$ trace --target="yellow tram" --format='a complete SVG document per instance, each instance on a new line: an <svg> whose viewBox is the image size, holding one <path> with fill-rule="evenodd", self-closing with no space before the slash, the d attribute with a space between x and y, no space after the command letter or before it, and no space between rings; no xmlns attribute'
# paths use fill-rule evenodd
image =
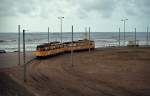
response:
<svg viewBox="0 0 150 96"><path fill-rule="evenodd" d="M67 42L63 43L65 50L63 51L67 52L71 52L71 50L75 51L79 51L86 50L90 48L90 49L94 49L95 47L95 42L94 41L90 41L86 39L83 40L73 41L73 45L72 42Z"/></svg>
<svg viewBox="0 0 150 96"><path fill-rule="evenodd" d="M63 44L62 44L59 42L53 42L49 43L45 43L41 45L38 45L35 52L33 54L34 56L41 57L45 57L59 54L64 52Z"/></svg>
<svg viewBox="0 0 150 96"><path fill-rule="evenodd" d="M45 43L41 45L38 45L35 52L33 54L34 56L39 57L44 57L51 56L66 52L71 52L71 50L76 51L88 50L90 47L90 49L94 49L95 47L95 42L90 40L90 41L86 39L83 40L73 41L73 43L71 42L63 42L65 43L55 42Z"/></svg>

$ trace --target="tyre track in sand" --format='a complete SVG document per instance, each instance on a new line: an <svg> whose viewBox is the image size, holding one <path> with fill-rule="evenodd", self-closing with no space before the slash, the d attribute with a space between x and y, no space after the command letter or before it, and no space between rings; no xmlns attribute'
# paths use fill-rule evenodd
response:
<svg viewBox="0 0 150 96"><path fill-rule="evenodd" d="M51 59L40 60L40 62L31 64L30 69L31 85L29 86L32 86L34 91L38 93L42 96L84 96L139 96L139 94L137 93L132 92L129 90L123 87L117 86L113 84L103 81L96 79L96 77L92 77L85 73L81 70L75 69L79 67L71 67L71 65L69 65L65 62L68 62L69 55L65 55L61 56L55 57Z"/></svg>
<svg viewBox="0 0 150 96"><path fill-rule="evenodd" d="M69 67L72 69L65 68L67 67L62 65L62 67L64 70L65 72L66 70L66 74L76 77L78 81L79 82L84 86L91 89L91 90L96 91L103 94L103 96L106 96L104 95L109 96L141 96L137 93L134 93L122 87L116 86L112 86L114 85L104 81L100 81L95 78L88 77L87 74L81 73L83 72L75 71L77 70L73 68L75 67Z"/></svg>

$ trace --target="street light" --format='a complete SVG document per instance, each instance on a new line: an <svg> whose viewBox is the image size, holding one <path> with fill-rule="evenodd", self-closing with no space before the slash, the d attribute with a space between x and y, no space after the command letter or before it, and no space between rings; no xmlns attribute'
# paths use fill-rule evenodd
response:
<svg viewBox="0 0 150 96"><path fill-rule="evenodd" d="M125 45L125 31L126 25L125 24L128 19L123 19L120 21L123 21L124 25L124 47Z"/></svg>
<svg viewBox="0 0 150 96"><path fill-rule="evenodd" d="M58 17L59 20L60 18L60 25L61 37L61 44L62 42L62 19L63 21L64 17Z"/></svg>

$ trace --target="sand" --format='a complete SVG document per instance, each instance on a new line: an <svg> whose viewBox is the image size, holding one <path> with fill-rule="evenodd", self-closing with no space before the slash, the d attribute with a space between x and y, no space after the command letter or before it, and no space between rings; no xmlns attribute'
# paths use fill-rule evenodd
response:
<svg viewBox="0 0 150 96"><path fill-rule="evenodd" d="M73 60L73 66L71 63L71 59L70 54L66 54L53 57L44 59L37 59L32 62L28 65L28 70L27 77L28 81L24 84L31 90L40 96L150 96L150 69L149 71L150 65L150 48L111 48L103 49L105 48L101 49L96 49L95 51L87 52L74 53ZM23 71L22 68L15 66L17 67L10 68L5 71L8 75L9 73L22 82L22 75Z"/></svg>
<svg viewBox="0 0 150 96"><path fill-rule="evenodd" d="M0 53L0 69L2 70L4 68L9 68L18 66L19 62L18 64L19 60L18 62L18 52L10 52L6 53ZM26 52L26 61L28 61L32 59L32 58L36 58L32 55L32 52ZM21 52L20 57L21 60L20 65L23 65L23 55Z"/></svg>

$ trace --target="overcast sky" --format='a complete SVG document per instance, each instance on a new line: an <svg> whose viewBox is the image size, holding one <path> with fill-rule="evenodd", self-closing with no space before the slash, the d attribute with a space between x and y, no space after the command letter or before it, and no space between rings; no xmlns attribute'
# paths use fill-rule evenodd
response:
<svg viewBox="0 0 150 96"><path fill-rule="evenodd" d="M148 24L149 26L150 16L150 0L0 0L0 32L17 32L17 25L20 24L23 28L27 29L31 32L42 32L47 31L47 29L48 25L50 27L50 31L54 31L59 32L60 30L60 23L58 19L59 16L63 16L65 17L63 21L63 31L67 32L71 31L71 25L75 25L74 26L75 31L84 31L86 27L91 26L91 30L94 32L111 32L118 31L119 26L123 32L123 23L121 19L125 18L129 19L126 23L127 27L126 30L129 31L133 31L136 26L138 31L146 31L146 28Z"/></svg>

